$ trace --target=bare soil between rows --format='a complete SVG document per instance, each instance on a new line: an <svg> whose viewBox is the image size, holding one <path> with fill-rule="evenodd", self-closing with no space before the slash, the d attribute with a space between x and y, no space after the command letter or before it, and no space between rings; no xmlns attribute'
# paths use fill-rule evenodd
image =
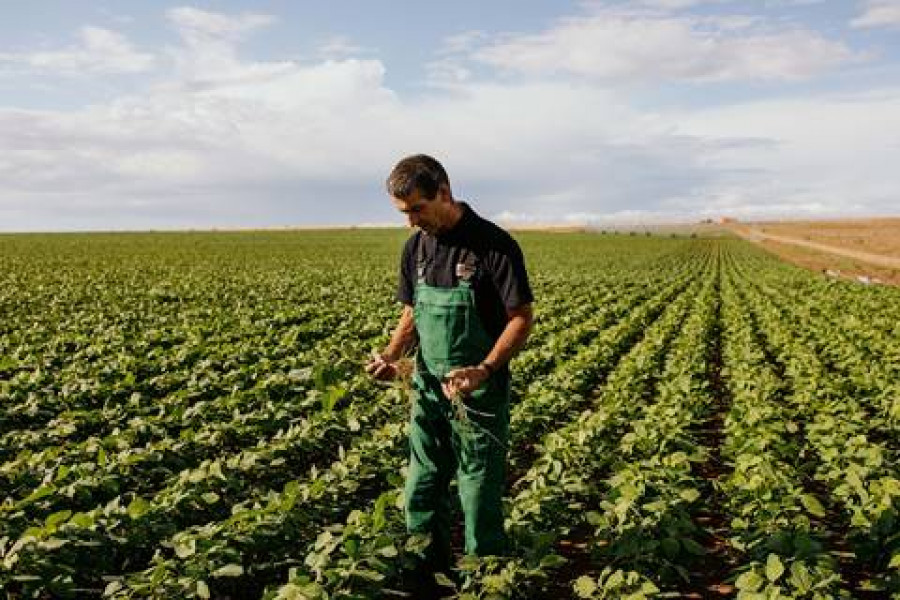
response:
<svg viewBox="0 0 900 600"><path fill-rule="evenodd" d="M734 224L728 227L735 234L758 245L787 262L822 273L824 276L870 284L900 285L900 218L860 220L812 222L793 222Z"/></svg>

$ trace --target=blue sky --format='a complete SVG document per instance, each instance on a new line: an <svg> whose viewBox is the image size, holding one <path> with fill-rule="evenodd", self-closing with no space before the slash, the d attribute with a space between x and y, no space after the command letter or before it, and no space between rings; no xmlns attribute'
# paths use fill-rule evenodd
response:
<svg viewBox="0 0 900 600"><path fill-rule="evenodd" d="M900 0L765 0L753 3L724 0L669 0L554 2L523 0L454 3L334 1L205 2L197 3L134 1L79 3L39 0L0 6L0 231L290 226L401 222L384 195L382 181L394 162L405 154L428 152L445 162L457 197L468 200L482 213L508 223L624 223L699 219L726 215L742 218L803 218L897 214L900 197Z"/></svg>

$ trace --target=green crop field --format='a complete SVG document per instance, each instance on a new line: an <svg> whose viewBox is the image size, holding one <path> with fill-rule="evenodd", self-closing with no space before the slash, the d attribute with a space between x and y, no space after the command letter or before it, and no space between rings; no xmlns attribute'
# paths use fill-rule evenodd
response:
<svg viewBox="0 0 900 600"><path fill-rule="evenodd" d="M410 403L403 384L375 384L361 369L369 353L384 344L399 312L393 296L404 231L5 235L0 241L0 585L8 598L403 598L405 570L427 540L405 534L399 503L406 457L405 425ZM507 557L462 560L454 593L461 598L841 598L900 598L900 289L833 281L779 262L741 240L620 235L520 233L536 296L536 327L526 348L515 360L506 522L515 550Z"/></svg>

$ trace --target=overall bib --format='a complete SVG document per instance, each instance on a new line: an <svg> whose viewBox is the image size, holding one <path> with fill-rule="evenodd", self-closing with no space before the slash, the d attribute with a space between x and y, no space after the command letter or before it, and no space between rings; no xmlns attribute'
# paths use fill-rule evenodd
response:
<svg viewBox="0 0 900 600"><path fill-rule="evenodd" d="M410 429L410 461L405 490L407 527L410 532L431 534L432 540L427 559L432 570L447 570L451 565L450 530L452 516L449 489L451 479L456 475L465 524L465 552L479 556L503 554L507 548L503 526L502 499L505 486L505 467L509 428L509 374L505 369L490 376L481 387L462 400L467 408L465 418L459 418L457 407L442 393L441 380L447 372L456 368L479 365L495 344L486 331L477 312L474 293L469 281L460 280L454 288L440 288L426 285L421 265L414 295L414 318L419 340L413 384L413 404Z"/></svg>

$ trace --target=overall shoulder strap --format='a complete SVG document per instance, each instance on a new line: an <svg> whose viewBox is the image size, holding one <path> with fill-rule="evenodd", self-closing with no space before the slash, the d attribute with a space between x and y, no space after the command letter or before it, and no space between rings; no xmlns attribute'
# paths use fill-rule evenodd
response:
<svg viewBox="0 0 900 600"><path fill-rule="evenodd" d="M433 259L434 252L433 247L429 253L427 246L428 244L428 237L423 232L419 232L416 241L416 272L417 278L420 282L424 281L426 268L429 261Z"/></svg>

